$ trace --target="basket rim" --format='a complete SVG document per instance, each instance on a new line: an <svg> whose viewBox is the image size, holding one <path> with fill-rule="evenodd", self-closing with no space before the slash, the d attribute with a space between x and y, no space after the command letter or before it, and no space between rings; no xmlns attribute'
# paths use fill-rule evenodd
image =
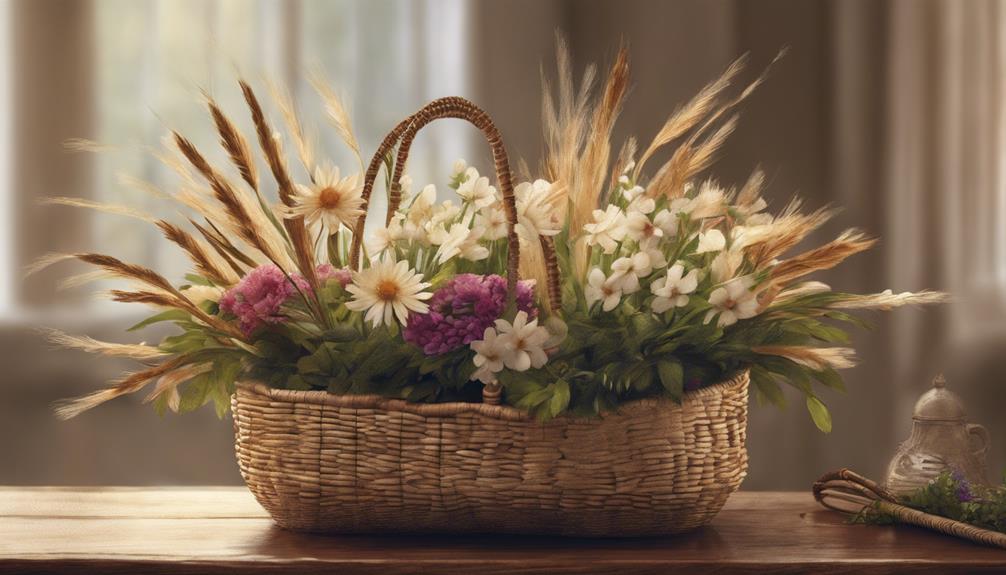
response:
<svg viewBox="0 0 1006 575"><path fill-rule="evenodd" d="M346 408L381 409L387 411L407 412L423 416L447 416L465 413L475 413L499 419L514 421L525 421L534 419L530 413L512 406L465 402L425 403L417 403L372 394L362 395L339 395L319 390L304 391L272 388L259 381L249 380L235 383L240 390L268 397L271 400L292 403L304 403ZM730 377L712 385L686 392L682 399L682 403L720 394L730 389L746 385L749 380L749 372L746 368ZM651 405L665 400L657 398L647 398L621 404L616 411L632 405Z"/></svg>

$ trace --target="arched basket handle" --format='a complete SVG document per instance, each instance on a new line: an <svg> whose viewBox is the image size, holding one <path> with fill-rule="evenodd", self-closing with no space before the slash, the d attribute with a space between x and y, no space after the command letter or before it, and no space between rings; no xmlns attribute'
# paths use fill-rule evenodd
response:
<svg viewBox="0 0 1006 575"><path fill-rule="evenodd" d="M508 156L500 134L489 115L470 101L460 97L446 97L432 101L414 114L401 122L387 135L372 158L367 170L362 195L364 213L356 220L350 252L351 256L350 266L354 270L359 269L363 233L370 197L378 174L386 156L398 144L398 150L392 180L386 224L390 222L392 215L399 205L401 191L398 183L411 150L411 144L419 130L438 119L453 118L466 120L483 133L492 151L497 177L503 197L504 210L507 220L507 240L508 244L507 279L509 302L515 298L520 254L519 240L515 230L517 215L513 185ZM547 287L549 302L553 310L561 309L561 290L554 244L550 238L540 236L548 278Z"/></svg>

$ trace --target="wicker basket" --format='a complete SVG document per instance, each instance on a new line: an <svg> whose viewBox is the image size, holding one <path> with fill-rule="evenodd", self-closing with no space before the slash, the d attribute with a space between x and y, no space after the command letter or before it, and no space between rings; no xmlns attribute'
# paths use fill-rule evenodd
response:
<svg viewBox="0 0 1006 575"><path fill-rule="evenodd" d="M350 533L399 532L533 533L590 536L638 536L681 532L705 524L717 513L746 474L747 373L731 380L686 394L682 404L653 399L624 404L617 412L590 419L559 418L547 423L536 422L522 411L499 404L503 391L497 383L484 387L482 403L413 404L374 396L338 396L322 392L279 390L252 383L240 384L232 400L239 465L248 487L281 526L298 530ZM437 99L397 125L382 142L369 165L363 186L364 213L381 165L394 152L396 157L390 182L399 182L417 131L443 117L464 119L482 131L491 148L508 224L507 274L509 298L514 299L521 246L515 231L517 213L509 161L498 130L485 112L461 97ZM547 303L551 310L561 309L561 285L552 238L540 237L547 275ZM351 268L358 269L365 213L357 221L351 249ZM390 186L388 220L400 202L400 188Z"/></svg>
<svg viewBox="0 0 1006 575"><path fill-rule="evenodd" d="M470 403L414 404L372 396L338 396L319 391L307 392L271 389L261 384L240 384L232 400L238 462L247 486L280 526L297 530L345 533L415 532L432 533L533 533L578 536L637 536L679 533L709 522L741 483L747 470L746 435L748 377L746 372L729 381L688 393L680 405L667 400L641 400L623 405L617 412L586 419L559 418L542 424L510 406Z"/></svg>

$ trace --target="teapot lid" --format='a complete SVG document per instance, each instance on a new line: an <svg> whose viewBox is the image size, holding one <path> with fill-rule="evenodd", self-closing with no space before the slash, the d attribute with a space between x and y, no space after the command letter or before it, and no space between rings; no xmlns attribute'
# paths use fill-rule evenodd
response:
<svg viewBox="0 0 1006 575"><path fill-rule="evenodd" d="M944 421L955 421L964 420L966 413L959 396L946 388L946 380L941 373L932 382L932 388L921 396L915 405L914 409L913 418L917 420Z"/></svg>

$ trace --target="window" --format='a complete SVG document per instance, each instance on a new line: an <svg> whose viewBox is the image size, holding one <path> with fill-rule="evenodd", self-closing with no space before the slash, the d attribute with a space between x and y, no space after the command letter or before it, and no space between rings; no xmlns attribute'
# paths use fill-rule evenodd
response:
<svg viewBox="0 0 1006 575"><path fill-rule="evenodd" d="M95 5L95 75L97 140L117 146L117 152L96 156L95 187L98 200L137 207L156 215L168 214L175 206L122 183L120 174L141 178L170 193L175 181L170 171L136 145L157 146L170 127L190 138L218 167L229 167L198 94L202 88L212 95L252 142L255 136L236 81L239 73L254 84L261 100L269 100L265 77L289 89L304 123L315 139L320 158L328 158L344 170L357 170L355 159L325 122L322 107L307 79L308 70L319 69L348 103L365 156L399 120L435 96L469 93L466 31L468 8L462 0L388 1L360 2L349 1L204 0L99 0ZM180 278L187 268L185 258L149 227L118 216L95 214L93 249L153 266L170 278ZM444 185L455 157L467 157L471 129L451 122L417 146L408 170L417 183L434 182ZM286 134L278 112L269 114L274 128ZM292 168L297 168L291 143L284 137ZM382 198L375 194L374 210L384 209Z"/></svg>

